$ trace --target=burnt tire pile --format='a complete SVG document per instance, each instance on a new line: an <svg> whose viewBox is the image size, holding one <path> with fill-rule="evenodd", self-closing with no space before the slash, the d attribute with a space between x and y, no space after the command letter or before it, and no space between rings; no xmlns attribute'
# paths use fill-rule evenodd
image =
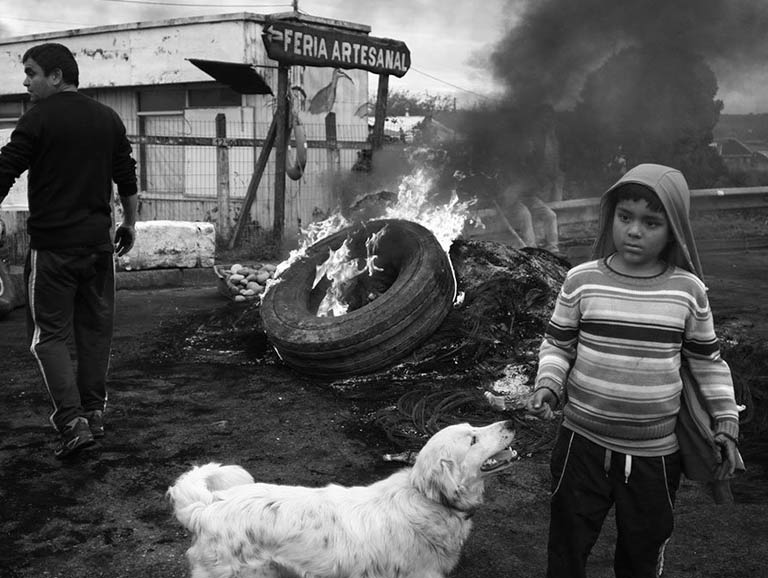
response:
<svg viewBox="0 0 768 578"><path fill-rule="evenodd" d="M260 308L263 325L268 338L284 361L301 372L317 376L340 377L375 371L389 366L412 351L437 329L451 310L456 291L455 281L449 258L430 231L415 222L391 219L372 221L344 229L320 241L308 249L306 257L291 265L280 277L280 281L267 292ZM348 238L352 257L363 263L366 255L365 240L387 227L379 243L374 264L383 270L370 279L362 279L360 283L369 283L377 297L339 317L317 317L317 308L330 284L326 280L313 289L316 270L329 256L329 249L336 251Z"/></svg>

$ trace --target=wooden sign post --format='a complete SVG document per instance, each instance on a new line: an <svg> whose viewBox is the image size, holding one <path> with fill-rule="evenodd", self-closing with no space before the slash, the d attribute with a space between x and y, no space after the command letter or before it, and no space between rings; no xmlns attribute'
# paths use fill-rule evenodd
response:
<svg viewBox="0 0 768 578"><path fill-rule="evenodd" d="M286 167L288 136L288 66L281 63L278 69L278 83L276 117L276 128L277 126L275 157L276 169L275 174L274 197L273 236L278 242L283 239L285 215Z"/></svg>
<svg viewBox="0 0 768 578"><path fill-rule="evenodd" d="M297 16L289 20L268 18L261 36L268 56L279 63L278 71L276 157L275 197L273 230L277 241L282 241L285 223L286 160L287 155L289 111L288 106L288 66L298 65L344 69L363 69L380 75L375 124L379 132L374 131L374 141L380 144L382 139L389 74L402 77L410 68L410 52L405 43L391 39L371 37L366 34L349 32L338 29L297 22Z"/></svg>

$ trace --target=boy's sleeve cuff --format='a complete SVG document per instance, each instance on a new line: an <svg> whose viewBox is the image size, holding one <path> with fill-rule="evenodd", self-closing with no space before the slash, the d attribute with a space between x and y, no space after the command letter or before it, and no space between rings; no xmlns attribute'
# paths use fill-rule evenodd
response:
<svg viewBox="0 0 768 578"><path fill-rule="evenodd" d="M738 443L739 431L739 424L737 420L729 419L725 419L717 422L715 426L715 435L722 434L731 439L736 443Z"/></svg>
<svg viewBox="0 0 768 578"><path fill-rule="evenodd" d="M138 193L138 189L137 186L126 185L122 186L118 185L118 195L121 197L129 197Z"/></svg>

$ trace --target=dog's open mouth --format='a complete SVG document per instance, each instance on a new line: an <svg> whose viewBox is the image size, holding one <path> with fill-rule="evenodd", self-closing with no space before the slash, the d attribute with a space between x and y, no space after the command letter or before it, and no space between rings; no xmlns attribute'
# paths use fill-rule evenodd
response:
<svg viewBox="0 0 768 578"><path fill-rule="evenodd" d="M517 458L518 454L516 450L509 448L507 448L493 455L481 465L481 472L486 473L496 473L510 466Z"/></svg>

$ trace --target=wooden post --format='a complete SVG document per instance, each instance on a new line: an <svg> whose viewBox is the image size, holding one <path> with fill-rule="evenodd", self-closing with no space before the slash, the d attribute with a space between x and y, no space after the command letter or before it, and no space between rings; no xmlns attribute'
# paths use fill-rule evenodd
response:
<svg viewBox="0 0 768 578"><path fill-rule="evenodd" d="M138 148L139 164L138 162L139 176L139 191L147 191L148 187L147 168L148 164L147 155L147 146L139 143ZM142 136L146 135L146 116L139 116L138 121L138 134Z"/></svg>
<svg viewBox="0 0 768 578"><path fill-rule="evenodd" d="M337 133L336 116L335 112L329 112L325 117L325 126L326 140L328 147L327 151L328 165L334 171L340 171L340 157L338 145Z"/></svg>
<svg viewBox="0 0 768 578"><path fill-rule="evenodd" d="M262 149L255 166L253 174L249 183L240 213L228 246L230 250L234 248L248 219L251 207L256 197L257 191L276 138L277 126L277 116L274 116L267 135Z"/></svg>
<svg viewBox="0 0 768 578"><path fill-rule="evenodd" d="M217 161L216 165L217 177L217 198L218 220L217 243L225 243L230 239L231 231L230 195L229 162L229 148L225 141L226 137L226 117L224 113L218 113L215 117Z"/></svg>
<svg viewBox="0 0 768 578"><path fill-rule="evenodd" d="M372 139L372 147L374 151L382 147L384 132L384 125L387 109L388 87L389 75L385 74L379 75L377 98L375 108L375 116Z"/></svg>
<svg viewBox="0 0 768 578"><path fill-rule="evenodd" d="M278 244L282 244L284 234L285 220L286 163L287 157L288 122L289 118L288 112L288 66L280 64L278 68L278 82L276 120L277 127L275 164L274 207L273 234Z"/></svg>

